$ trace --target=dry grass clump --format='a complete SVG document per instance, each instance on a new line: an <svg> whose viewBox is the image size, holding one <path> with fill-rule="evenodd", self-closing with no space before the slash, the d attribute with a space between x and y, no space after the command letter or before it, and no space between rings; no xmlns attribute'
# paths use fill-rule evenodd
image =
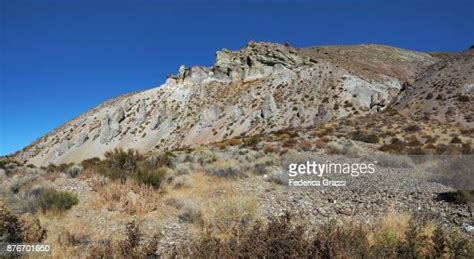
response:
<svg viewBox="0 0 474 259"><path fill-rule="evenodd" d="M178 218L186 222L201 224L203 223L203 219L202 215L203 205L201 201L199 200L186 197L186 198L179 200L173 200L173 206L174 206L179 209L179 211Z"/></svg>
<svg viewBox="0 0 474 259"><path fill-rule="evenodd" d="M123 183L119 181L112 181L106 184L102 184L99 179L95 179L93 185L93 190L97 192L99 198L94 201L94 206L99 208L103 206L112 211L121 211L130 214L135 214L142 215L156 210L159 203L160 193L156 191L153 187L145 185L146 186L141 186L134 181L127 181Z"/></svg>
<svg viewBox="0 0 474 259"><path fill-rule="evenodd" d="M257 218L258 206L256 199L252 196L236 193L231 193L213 202L209 203L207 207L202 210L202 217L203 223L205 228L221 235L226 235L232 229L237 226L246 227L254 223Z"/></svg>
<svg viewBox="0 0 474 259"><path fill-rule="evenodd" d="M193 183L192 178L188 175L180 175L176 177L172 180L172 182L173 188L177 189L184 188L191 188L193 187Z"/></svg>

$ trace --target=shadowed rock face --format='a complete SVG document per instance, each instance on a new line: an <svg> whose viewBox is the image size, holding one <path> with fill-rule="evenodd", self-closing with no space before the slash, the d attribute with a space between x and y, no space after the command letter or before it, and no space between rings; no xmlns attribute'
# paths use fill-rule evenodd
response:
<svg viewBox="0 0 474 259"><path fill-rule="evenodd" d="M92 157L101 157L107 151L116 147L133 148L143 152L204 144L238 136L265 133L289 127L307 127L355 114L361 115L381 112L390 103L399 100L401 110L409 106L408 98L415 95L406 90L407 84L415 88L423 79L415 80L415 76L437 62L453 55L434 55L378 45L319 47L298 49L290 46L263 42L249 42L242 50L232 51L225 49L217 52L215 64L211 67L194 66L189 68L181 66L177 74L169 77L163 85L152 89L115 98L66 123L12 156L16 159L37 165L45 165L49 163L77 162ZM459 80L460 91L471 92L470 78ZM405 93L403 98L398 95L402 88ZM456 74L454 69L447 72Z"/></svg>

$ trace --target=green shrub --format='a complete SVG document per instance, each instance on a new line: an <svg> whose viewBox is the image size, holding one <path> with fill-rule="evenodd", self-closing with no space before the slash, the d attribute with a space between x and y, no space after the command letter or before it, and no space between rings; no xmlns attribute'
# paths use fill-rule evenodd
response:
<svg viewBox="0 0 474 259"><path fill-rule="evenodd" d="M64 211L69 209L74 205L78 204L78 199L76 195L69 192L62 191L58 191L53 189L47 189L38 197L37 204L40 209L44 212L51 211Z"/></svg>
<svg viewBox="0 0 474 259"><path fill-rule="evenodd" d="M105 156L103 163L99 167L99 173L112 179L119 179L124 181L131 175L135 173L139 165L139 162L143 160L143 156L140 155L136 150L130 149L126 151L119 148L117 148L112 151L107 151L104 156Z"/></svg>
<svg viewBox="0 0 474 259"><path fill-rule="evenodd" d="M251 136L247 138L245 138L243 143L245 147L255 147L260 141L260 137L256 136Z"/></svg>
<svg viewBox="0 0 474 259"><path fill-rule="evenodd" d="M134 179L140 184L149 185L155 188L159 188L161 183L163 180L169 169L165 167L160 167L159 169L153 170L139 169L133 176Z"/></svg>
<svg viewBox="0 0 474 259"><path fill-rule="evenodd" d="M461 139L457 136L455 136L451 139L450 143L455 144L457 144L462 143Z"/></svg>
<svg viewBox="0 0 474 259"><path fill-rule="evenodd" d="M93 168L99 165L101 162L100 158L96 157L94 157L92 158L83 160L81 163L81 164L84 168L85 169Z"/></svg>
<svg viewBox="0 0 474 259"><path fill-rule="evenodd" d="M459 190L457 191L451 192L447 192L439 193L437 197L438 200L442 200L453 203L458 204L469 204L469 203L474 201L474 190L472 191L463 190Z"/></svg>
<svg viewBox="0 0 474 259"><path fill-rule="evenodd" d="M367 133L360 131L356 131L352 133L352 139L358 141L360 141L368 143L372 143L374 144L379 142L379 138L376 134L372 133Z"/></svg>
<svg viewBox="0 0 474 259"><path fill-rule="evenodd" d="M463 95L459 95L458 97L458 101L463 102L469 102L470 100L469 96Z"/></svg>
<svg viewBox="0 0 474 259"><path fill-rule="evenodd" d="M8 163L8 161L2 160L0 160L0 169L4 169L6 164Z"/></svg>
<svg viewBox="0 0 474 259"><path fill-rule="evenodd" d="M169 151L166 151L151 157L147 159L147 166L157 168L161 167L165 167L174 168L174 159L176 156L173 152Z"/></svg>
<svg viewBox="0 0 474 259"><path fill-rule="evenodd" d="M408 126L405 128L405 131L410 132L416 132L420 130L420 127L417 125L413 124Z"/></svg>
<svg viewBox="0 0 474 259"><path fill-rule="evenodd" d="M136 150L130 149L126 151L120 148L117 148L112 151L108 151L104 154L106 163L109 168L113 168L133 172L137 167L137 163L144 158Z"/></svg>

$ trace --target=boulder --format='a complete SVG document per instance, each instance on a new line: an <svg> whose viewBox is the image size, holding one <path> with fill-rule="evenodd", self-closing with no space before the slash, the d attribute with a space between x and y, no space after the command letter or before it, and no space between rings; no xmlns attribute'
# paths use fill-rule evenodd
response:
<svg viewBox="0 0 474 259"><path fill-rule="evenodd" d="M69 140L66 139L61 142L59 146L56 150L56 156L58 157L62 155L68 151L71 147L72 145Z"/></svg>
<svg viewBox="0 0 474 259"><path fill-rule="evenodd" d="M112 119L115 121L119 122L119 123L123 121L125 118L125 112L123 107L118 107L114 112L112 115Z"/></svg>
<svg viewBox="0 0 474 259"><path fill-rule="evenodd" d="M153 116L151 123L151 129L153 130L158 129L163 122L167 119L166 116L166 112L164 108L160 108L157 113Z"/></svg>
<svg viewBox="0 0 474 259"><path fill-rule="evenodd" d="M104 144L109 142L114 138L120 134L121 129L120 124L119 122L114 120L108 115L107 114L101 123L100 134L100 142Z"/></svg>
<svg viewBox="0 0 474 259"><path fill-rule="evenodd" d="M207 108L206 108L201 112L200 117L200 123L201 127L208 127L212 126L213 123L218 120L220 112L219 108L215 105L212 106Z"/></svg>
<svg viewBox="0 0 474 259"><path fill-rule="evenodd" d="M278 108L272 94L267 94L264 99L263 107L262 108L261 113L261 117L264 119L268 119L270 118L277 112Z"/></svg>
<svg viewBox="0 0 474 259"><path fill-rule="evenodd" d="M139 105L137 114L135 119L137 124L142 124L146 119L146 105L145 100L141 100L140 104Z"/></svg>
<svg viewBox="0 0 474 259"><path fill-rule="evenodd" d="M78 147L80 146L88 140L88 133L84 131L81 131L76 141L75 146Z"/></svg>
<svg viewBox="0 0 474 259"><path fill-rule="evenodd" d="M323 104L321 104L318 106L318 110L314 117L313 121L314 125L317 125L324 122L328 121L330 118L331 117L327 110Z"/></svg>

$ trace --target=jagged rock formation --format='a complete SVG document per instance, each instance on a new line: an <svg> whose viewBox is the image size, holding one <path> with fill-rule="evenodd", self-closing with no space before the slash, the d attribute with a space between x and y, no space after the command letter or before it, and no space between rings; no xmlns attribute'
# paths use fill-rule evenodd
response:
<svg viewBox="0 0 474 259"><path fill-rule="evenodd" d="M347 116L375 113L383 110L396 99L403 86L412 85L416 88L421 79L415 76L437 62L453 56L415 52L379 45L366 45L304 48L298 49L291 46L260 42L251 42L239 51L222 50L217 52L215 64L211 67L194 66L189 68L181 66L177 74L168 77L163 85L152 89L115 98L68 122L14 155L17 160L40 165L77 161L96 156L101 157L106 151L116 147L133 148L143 152L204 144L238 136L265 133L289 127L303 127L312 126ZM470 77L459 81L460 91L471 91ZM409 103L400 99L400 107ZM76 145L66 144L70 140L74 140ZM407 90L405 96L415 96ZM440 84L449 83L443 80ZM461 74L469 72L462 70Z"/></svg>

